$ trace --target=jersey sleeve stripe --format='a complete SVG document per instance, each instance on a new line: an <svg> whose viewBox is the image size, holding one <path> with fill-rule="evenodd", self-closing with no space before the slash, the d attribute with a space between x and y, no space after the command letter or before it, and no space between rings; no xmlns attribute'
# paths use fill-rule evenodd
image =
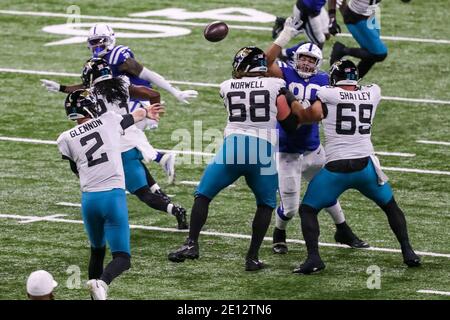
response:
<svg viewBox="0 0 450 320"><path fill-rule="evenodd" d="M109 57L109 61L108 62L110 65L113 64L114 59L119 49L123 47L124 46L118 46L114 48L111 53Z"/></svg>
<svg viewBox="0 0 450 320"><path fill-rule="evenodd" d="M128 47L122 47L122 48L117 51L119 52L117 52L113 62L114 65L118 62L120 55L127 50L128 50Z"/></svg>

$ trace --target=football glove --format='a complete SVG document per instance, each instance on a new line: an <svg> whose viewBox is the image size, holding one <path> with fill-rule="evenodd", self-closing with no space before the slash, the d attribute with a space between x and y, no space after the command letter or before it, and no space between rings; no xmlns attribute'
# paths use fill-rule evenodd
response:
<svg viewBox="0 0 450 320"><path fill-rule="evenodd" d="M59 92L60 88L61 87L59 83L49 80L44 79L40 79L41 83L42 81L42 86L46 88L49 92Z"/></svg>
<svg viewBox="0 0 450 320"><path fill-rule="evenodd" d="M296 36L301 33L301 29L300 29L302 22L292 17L288 17L285 22L283 30L280 33L274 43L282 48L286 46L289 42L290 40Z"/></svg>
<svg viewBox="0 0 450 320"><path fill-rule="evenodd" d="M175 90L174 95L179 102L186 104L190 104L189 99L193 99L197 98L198 94L199 93L195 90L187 90L183 91L176 89L176 92Z"/></svg>
<svg viewBox="0 0 450 320"><path fill-rule="evenodd" d="M330 16L329 27L328 25L329 33L334 36L339 33L341 33L341 28L338 24L335 16Z"/></svg>

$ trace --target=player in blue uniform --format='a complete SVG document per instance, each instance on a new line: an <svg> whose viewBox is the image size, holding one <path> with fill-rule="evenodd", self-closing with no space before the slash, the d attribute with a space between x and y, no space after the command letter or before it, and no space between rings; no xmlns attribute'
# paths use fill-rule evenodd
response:
<svg viewBox="0 0 450 320"><path fill-rule="evenodd" d="M336 61L347 55L361 59L358 64L359 76L361 79L365 76L375 63L380 62L386 59L388 53L388 49L380 37L380 23L376 18L376 11L378 4L382 0L352 0L347 4L345 0L340 8L345 24L355 40L359 44L360 48L350 48L338 41L334 44L330 58L330 66ZM336 0L329 0L329 9L336 12Z"/></svg>
<svg viewBox="0 0 450 320"><path fill-rule="evenodd" d="M325 153L320 143L319 128L318 124L310 124L299 127L294 134L287 134L283 129L279 127L279 181L280 205L277 210L273 239L273 252L283 254L287 252L286 235L287 224L298 211L300 199L301 176L305 177L307 181L311 181L315 174L321 169L325 162ZM294 94L297 99L307 105L313 103L316 99L316 93L320 88L329 84L329 76L324 72L320 71L320 66L322 62L322 51L312 43L306 43L298 47L293 56L293 62L289 65L283 62L275 62L275 57L277 57L282 49L279 45L275 43L268 49L269 73L273 76L283 78L286 82L287 88ZM337 229L335 236L335 240L355 248L368 247L367 243L358 238L347 224L339 202L336 202L326 209L333 219Z"/></svg>
<svg viewBox="0 0 450 320"><path fill-rule="evenodd" d="M114 77L121 75L127 76L130 80L131 84L146 86L150 88L153 84L169 92L179 101L189 105L189 100L197 97L198 93L194 90L188 90L182 91L174 87L159 74L148 69L134 59L134 54L129 47L120 45L116 46L116 40L114 32L112 28L106 24L102 23L97 23L90 29L88 39L88 46L91 50L93 57L103 57L110 65ZM169 183L173 182L175 176L174 161L175 163L174 154L155 152L156 156L153 160L161 165L168 175ZM82 84L71 86L62 86L54 81L43 80L43 84L50 91L62 91L68 93L84 87ZM160 101L152 101L150 102L131 96L129 108L132 113L137 107ZM142 121L143 125L137 124L142 129L148 127L153 128L157 126L157 122L148 120L149 122Z"/></svg>

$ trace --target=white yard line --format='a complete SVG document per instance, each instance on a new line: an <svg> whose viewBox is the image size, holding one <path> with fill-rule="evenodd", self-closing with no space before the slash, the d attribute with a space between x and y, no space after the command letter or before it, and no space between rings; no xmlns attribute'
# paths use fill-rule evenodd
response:
<svg viewBox="0 0 450 320"><path fill-rule="evenodd" d="M80 207L81 209L81 204L79 203L62 202L61 202L59 202L55 204L61 206L74 207Z"/></svg>
<svg viewBox="0 0 450 320"><path fill-rule="evenodd" d="M450 142L438 141L421 140L416 140L417 143L428 144L439 145L450 146Z"/></svg>
<svg viewBox="0 0 450 320"><path fill-rule="evenodd" d="M389 156L406 157L414 157L417 155L413 153L408 153L392 152L376 151L375 153L378 155Z"/></svg>
<svg viewBox="0 0 450 320"><path fill-rule="evenodd" d="M410 168L386 167L382 166L382 170L389 171L403 172L412 173L426 174L445 175L450 175L450 171L427 170Z"/></svg>
<svg viewBox="0 0 450 320"><path fill-rule="evenodd" d="M30 223L44 221L48 221L54 219L54 218L58 218L66 216L65 214L57 214L53 215L47 216L32 218L34 219L23 220L18 223L21 223L23 224Z"/></svg>
<svg viewBox="0 0 450 320"><path fill-rule="evenodd" d="M132 22L149 23L164 24L184 26L203 27L208 23L201 23L172 20L149 19L143 18L114 17L104 16L80 15L75 16L87 20L104 20L111 21ZM24 11L10 10L0 10L0 14L27 16L55 17L64 18L72 18L76 15L71 14L47 12ZM442 39L429 39L408 37L396 36L381 36L381 39L392 41L402 41L424 43L446 44L450 44L450 40ZM231 29L265 31L266 32L272 31L272 27L266 27L243 25L227 24ZM342 33L337 36L348 37L352 37L352 35L348 33Z"/></svg>
<svg viewBox="0 0 450 320"><path fill-rule="evenodd" d="M434 294L439 295L450 296L450 292L439 291L433 290L419 290L416 292L421 293Z"/></svg>
<svg viewBox="0 0 450 320"><path fill-rule="evenodd" d="M388 171L392 171L412 173L426 174L445 175L450 175L450 171L429 170L410 168L388 167L382 167L382 169ZM0 136L0 141L26 142L27 143L49 144L53 145L57 143L55 141L34 139L22 138L6 137ZM199 155L212 156L215 154L199 152L191 151L170 150L164 149L156 149L157 151L166 152L171 152L179 154L192 154Z"/></svg>
<svg viewBox="0 0 450 320"><path fill-rule="evenodd" d="M189 230L180 230L173 228L156 227L139 225L130 225L130 229L135 229L166 232L177 233L181 232L185 234ZM239 234L208 231L202 231L201 235L217 236L222 237L240 239L251 239L250 235ZM16 215L0 214L0 218L23 220L33 220L43 218L38 216L24 216ZM83 224L83 220L78 220L55 218L48 217L47 219L42 219L39 221L52 222ZM365 248L359 250L365 250L389 253L401 253L401 249L382 248L376 247ZM450 254L421 251L416 251L417 255L435 257L450 258ZM323 247L336 247L340 248L351 249L350 247L344 245L333 243L325 243L319 242L319 245ZM287 239L287 243L304 244L306 243L304 241L295 239ZM265 237L264 241L272 241L272 237Z"/></svg>
<svg viewBox="0 0 450 320"><path fill-rule="evenodd" d="M179 184L191 186L198 186L200 182L201 181L180 181ZM232 188L237 186L234 184L232 184L227 187L228 188Z"/></svg>
<svg viewBox="0 0 450 320"><path fill-rule="evenodd" d="M0 72L9 73L30 74L39 75L76 77L79 78L80 74L60 72L46 71L31 70L23 69L0 68ZM421 99L413 98L395 97L383 96L382 99L387 100L405 102L420 103L435 104L439 104L450 105L450 101L445 100L441 100ZM210 83L192 82L183 81L167 80L173 84L180 84L194 86L210 87L219 88L219 84Z"/></svg>

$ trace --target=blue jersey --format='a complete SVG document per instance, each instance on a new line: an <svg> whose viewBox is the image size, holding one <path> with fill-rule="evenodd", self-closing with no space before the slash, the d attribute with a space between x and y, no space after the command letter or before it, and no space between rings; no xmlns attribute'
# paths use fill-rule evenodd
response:
<svg viewBox="0 0 450 320"><path fill-rule="evenodd" d="M327 0L302 0L303 4L303 6L309 9L309 13L313 15L318 15L320 12L322 7L325 5L326 1Z"/></svg>
<svg viewBox="0 0 450 320"><path fill-rule="evenodd" d="M323 86L329 85L329 77L327 73L321 71L309 78L305 79L299 76L296 70L292 67L282 62L278 62L279 66L283 73L283 77L286 82L287 88L295 95L298 100L309 100L312 104L316 99L317 101L316 94L319 88ZM309 125L303 125L298 128L295 133L287 134L278 124L279 132L279 151L289 153L303 153L307 151L312 151L318 148L320 144L319 128L319 124L313 124Z"/></svg>
<svg viewBox="0 0 450 320"><path fill-rule="evenodd" d="M108 63L112 71L114 77L121 76L119 75L124 75L128 77L131 84L136 85L142 86L151 87L151 83L129 73L120 71L119 69L120 65L124 63L126 59L130 58L134 58L134 55L130 48L126 46L118 45L120 46L116 46L106 54L103 57ZM132 100L137 100L135 99L129 99Z"/></svg>

